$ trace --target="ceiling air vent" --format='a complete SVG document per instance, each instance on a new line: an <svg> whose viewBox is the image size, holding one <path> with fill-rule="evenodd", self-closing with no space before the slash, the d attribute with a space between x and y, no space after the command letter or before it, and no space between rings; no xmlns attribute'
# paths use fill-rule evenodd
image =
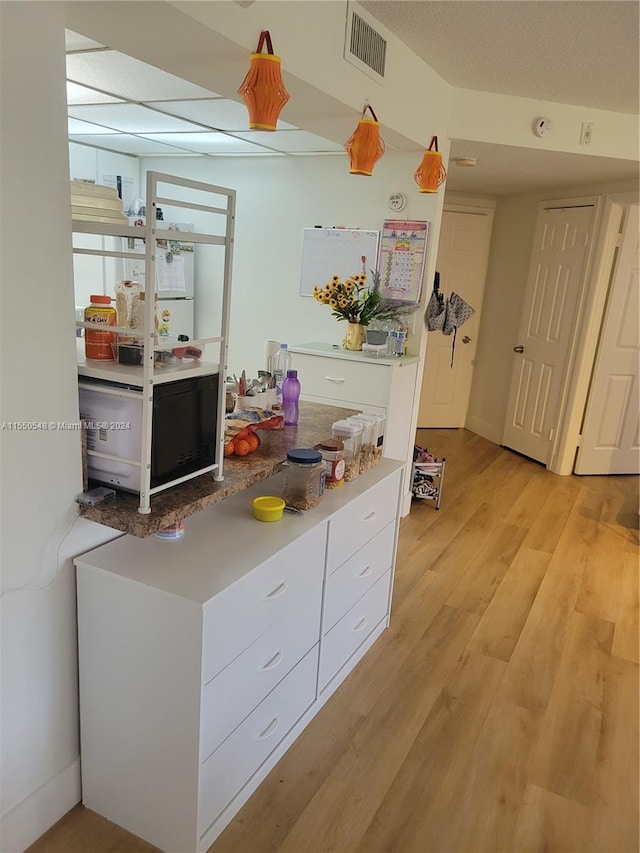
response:
<svg viewBox="0 0 640 853"><path fill-rule="evenodd" d="M359 13L352 10L347 20L347 29L344 54L346 59L357 67L379 80L384 79L387 42Z"/></svg>

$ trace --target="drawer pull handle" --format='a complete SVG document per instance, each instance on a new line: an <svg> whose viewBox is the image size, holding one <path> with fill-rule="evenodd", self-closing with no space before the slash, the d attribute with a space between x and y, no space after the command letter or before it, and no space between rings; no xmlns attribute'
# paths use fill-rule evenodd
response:
<svg viewBox="0 0 640 853"><path fill-rule="evenodd" d="M281 582L277 587L265 596L266 599L273 599L281 596L285 592L287 588L287 584L286 580Z"/></svg>
<svg viewBox="0 0 640 853"><path fill-rule="evenodd" d="M367 620L365 617L361 617L363 618L352 628L353 632L362 630L367 624Z"/></svg>
<svg viewBox="0 0 640 853"><path fill-rule="evenodd" d="M331 382L338 383L343 383L345 382L345 378L339 377L337 377L325 376L325 379Z"/></svg>
<svg viewBox="0 0 640 853"><path fill-rule="evenodd" d="M357 578L364 578L369 576L372 574L372 570L370 566L368 564L357 576Z"/></svg>
<svg viewBox="0 0 640 853"><path fill-rule="evenodd" d="M254 739L259 740L266 739L273 735L277 729L279 725L279 719L277 715L262 732Z"/></svg>
<svg viewBox="0 0 640 853"><path fill-rule="evenodd" d="M365 517L363 519L364 522L368 522L373 520L376 518L376 514L374 510Z"/></svg>
<svg viewBox="0 0 640 853"><path fill-rule="evenodd" d="M279 649L274 656L265 664L260 668L260 671L267 671L273 669L280 664L283 658L282 654Z"/></svg>

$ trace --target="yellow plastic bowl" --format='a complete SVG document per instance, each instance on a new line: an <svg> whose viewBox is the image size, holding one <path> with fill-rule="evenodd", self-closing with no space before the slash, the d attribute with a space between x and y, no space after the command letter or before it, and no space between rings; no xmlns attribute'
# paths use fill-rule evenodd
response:
<svg viewBox="0 0 640 853"><path fill-rule="evenodd" d="M271 496L261 496L252 500L253 511L256 519L265 522L272 522L280 520L282 517L285 504L284 500L280 498Z"/></svg>

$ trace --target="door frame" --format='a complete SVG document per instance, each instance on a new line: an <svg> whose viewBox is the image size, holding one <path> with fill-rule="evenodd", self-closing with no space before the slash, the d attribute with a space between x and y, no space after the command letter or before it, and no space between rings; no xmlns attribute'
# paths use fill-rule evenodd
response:
<svg viewBox="0 0 640 853"><path fill-rule="evenodd" d="M594 223L594 234L582 284L578 312L569 357L559 415L548 468L556 474L568 475L573 472L591 378L595 363L598 342L603 321L618 237L625 206L640 201L640 193L631 191L604 196L588 197L570 200L588 204L587 199L595 200ZM543 202L545 206L558 206L555 202Z"/></svg>

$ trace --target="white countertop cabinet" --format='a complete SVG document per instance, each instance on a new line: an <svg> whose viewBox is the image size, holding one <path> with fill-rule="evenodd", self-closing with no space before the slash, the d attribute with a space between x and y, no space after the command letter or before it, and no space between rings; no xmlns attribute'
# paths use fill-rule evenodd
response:
<svg viewBox="0 0 640 853"><path fill-rule="evenodd" d="M165 851L185 853L205 851L388 624L396 550L403 465L384 458L378 465L340 489L327 492L318 507L302 516L287 515L277 524L261 524L252 518L249 500L259 494L279 494L279 475L186 520L186 538L173 542L124 536L77 558L82 776L84 804Z"/></svg>
<svg viewBox="0 0 640 853"><path fill-rule="evenodd" d="M313 402L385 414L385 431L384 456L410 463L413 456L414 436L410 431L418 362L418 356L376 359L324 343L309 343L289 347L292 357L292 364L301 382L301 399ZM404 484L405 506L410 506L410 482Z"/></svg>

